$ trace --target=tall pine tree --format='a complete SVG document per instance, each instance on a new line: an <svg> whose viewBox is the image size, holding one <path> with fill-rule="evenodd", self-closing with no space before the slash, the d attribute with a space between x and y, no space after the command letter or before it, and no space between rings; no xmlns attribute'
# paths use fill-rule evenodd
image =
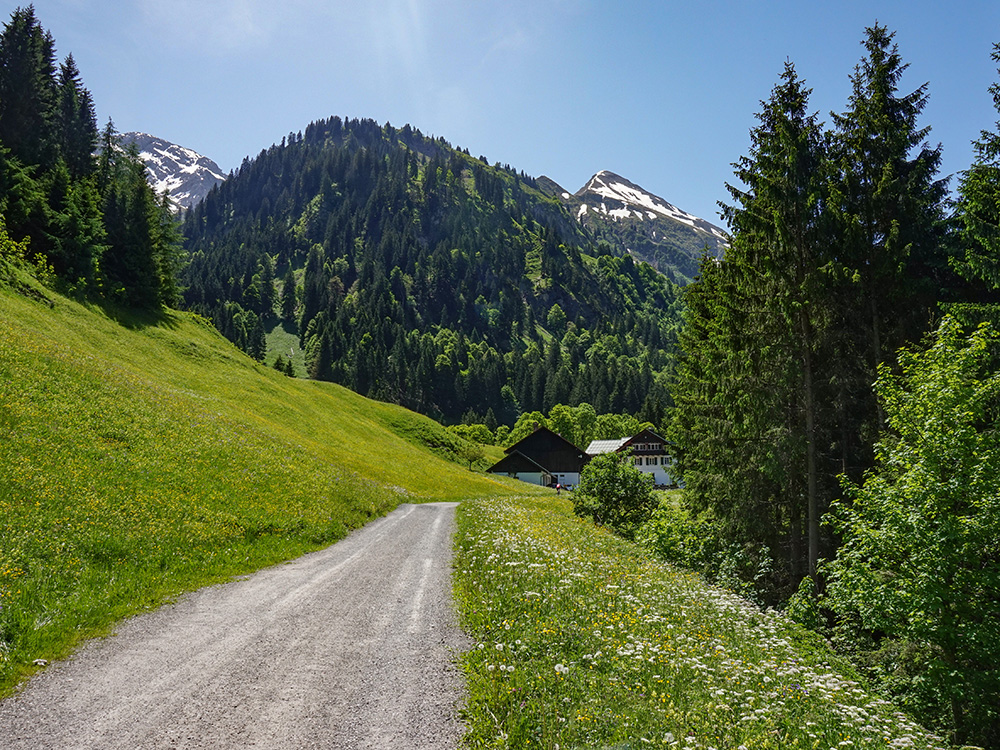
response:
<svg viewBox="0 0 1000 750"><path fill-rule="evenodd" d="M723 214L734 237L726 261L739 267L741 282L747 286L744 295L759 321L747 321L745 345L770 351L770 368L776 379L770 387L783 388L781 408L759 423L763 439L773 435L784 461L778 480L783 488L792 579L800 574L799 526L804 513L808 537L807 572L814 577L819 556L820 519L826 499L820 500L819 454L820 428L820 355L831 302L826 280L832 256L826 197L826 137L807 107L810 92L797 77L793 64L787 62L780 82L758 116L761 124L751 132L751 152L736 165L736 175L746 188L727 186L736 203L723 207Z"/></svg>
<svg viewBox="0 0 1000 750"><path fill-rule="evenodd" d="M56 76L55 50L52 36L42 28L32 6L16 9L0 35L0 140L23 164L47 170L54 165L59 153L58 120L58 90Z"/></svg>
<svg viewBox="0 0 1000 750"><path fill-rule="evenodd" d="M802 575L814 574L819 553L819 520L827 498L819 467L821 440L820 358L830 302L825 282L831 247L826 219L826 137L807 108L809 91L798 78L793 65L787 64L779 82L757 116L760 124L752 131L750 153L733 166L742 187L727 186L735 202L722 208L733 235L724 260L704 259L699 277L686 291L688 307L680 344L683 352L673 393L676 405L671 434L684 448L682 463L690 495L697 508L711 508L731 540L759 555L773 556L780 575L770 582L772 595L794 589Z"/></svg>
<svg viewBox="0 0 1000 750"><path fill-rule="evenodd" d="M98 140L98 131L93 101L89 91L82 86L80 75L73 56L69 55L60 68L58 85L59 89L59 129L61 137L60 143L62 155L73 177L77 178L92 174L95 164L94 154Z"/></svg>
<svg viewBox="0 0 1000 750"><path fill-rule="evenodd" d="M937 178L942 149L925 143L931 128L918 125L918 120L927 103L927 83L907 94L900 94L899 85L908 65L903 62L891 31L877 24L866 29L863 44L866 54L851 76L852 89L847 110L833 116L836 127L836 149L839 172L832 202L839 218L840 259L846 267L842 327L866 348L859 371L843 379L863 382L870 395L879 363L891 360L900 346L932 328L943 286L948 282L948 264L944 240L944 209L947 182ZM878 412L873 394L867 397L868 413ZM877 436L870 431L867 443ZM876 428L883 420L876 416Z"/></svg>
<svg viewBox="0 0 1000 750"><path fill-rule="evenodd" d="M956 208L962 253L952 259L956 270L968 283L966 299L950 306L949 312L969 326L987 320L1000 330L1000 120L992 131L982 130L979 139L973 142L974 160L971 167L960 175ZM995 109L1000 113L1000 80L989 87ZM995 63L1000 63L1000 43L994 45L991 57Z"/></svg>

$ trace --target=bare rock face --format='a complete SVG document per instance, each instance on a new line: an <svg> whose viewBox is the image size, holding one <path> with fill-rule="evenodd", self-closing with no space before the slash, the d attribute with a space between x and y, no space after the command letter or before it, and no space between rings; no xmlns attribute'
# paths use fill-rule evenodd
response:
<svg viewBox="0 0 1000 750"><path fill-rule="evenodd" d="M202 200L214 186L226 179L219 166L212 160L192 150L145 133L131 132L122 135L123 145L135 144L147 169L149 183L159 195L167 191L176 210L188 210Z"/></svg>

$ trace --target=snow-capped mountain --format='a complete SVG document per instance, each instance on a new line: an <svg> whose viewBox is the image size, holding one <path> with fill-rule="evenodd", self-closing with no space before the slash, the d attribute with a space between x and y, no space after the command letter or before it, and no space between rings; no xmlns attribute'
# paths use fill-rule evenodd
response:
<svg viewBox="0 0 1000 750"><path fill-rule="evenodd" d="M177 209L187 210L199 202L217 184L226 178L216 163L194 151L145 133L131 132L122 135L123 144L135 144L147 169L149 182L159 195L166 190Z"/></svg>
<svg viewBox="0 0 1000 750"><path fill-rule="evenodd" d="M543 191L558 197L577 220L593 233L596 239L651 264L683 284L696 275L701 257L706 251L717 258L723 253L727 240L725 231L703 219L686 212L621 176L609 171L602 171L592 177L584 187L572 195L547 178L539 178L539 185Z"/></svg>
<svg viewBox="0 0 1000 750"><path fill-rule="evenodd" d="M724 231L704 220L681 210L664 200L648 192L626 179L607 170L597 173L576 195L582 202L580 209L581 215L589 210L594 210L616 219L633 218L641 220L665 217L674 220L715 237L718 241L726 242L726 235Z"/></svg>

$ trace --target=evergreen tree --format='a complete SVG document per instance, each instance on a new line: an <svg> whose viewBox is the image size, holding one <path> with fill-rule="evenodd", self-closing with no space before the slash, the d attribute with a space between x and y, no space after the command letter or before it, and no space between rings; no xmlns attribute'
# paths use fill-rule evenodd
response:
<svg viewBox="0 0 1000 750"><path fill-rule="evenodd" d="M59 154L59 138L57 133L58 101L54 42L50 34L42 28L32 6L25 8L16 9L0 35L0 140L24 165L38 165L45 171L53 166Z"/></svg>
<svg viewBox="0 0 1000 750"><path fill-rule="evenodd" d="M183 288L180 280L182 271L187 261L183 246L184 239L179 224L172 211L172 202L165 190L158 202L154 200L152 209L154 228L152 239L157 272L158 290L157 294L159 303L168 306L178 306L182 298ZM155 197L150 188L149 194Z"/></svg>
<svg viewBox="0 0 1000 750"><path fill-rule="evenodd" d="M762 471L778 471L773 480L780 486L787 515L781 522L788 524L792 585L797 587L799 574L798 523L804 513L808 532L808 574L814 576L819 557L820 487L818 459L819 383L818 357L832 299L824 272L833 259L826 209L826 168L825 137L807 106L809 91L797 77L792 63L786 63L782 78L758 116L761 124L751 132L751 153L736 165L736 175L747 189L727 186L737 203L723 207L723 215L730 225L733 239L725 263L736 271L749 319L743 327L741 346L768 352L772 382L749 381L752 388L772 391L761 395L758 404L771 404L774 410L761 415L757 423L758 441L773 442L774 452L784 458L778 467L761 466ZM755 395L750 391L746 402L749 409Z"/></svg>
<svg viewBox="0 0 1000 750"><path fill-rule="evenodd" d="M107 244L101 263L106 293L119 301L132 306L152 308L174 303L179 297L178 273L184 257L179 232L170 213L168 198L159 201L147 181L145 168L133 144L127 149L122 150L113 123L109 121L102 135L103 149L99 157L97 174L102 198Z"/></svg>
<svg viewBox="0 0 1000 750"><path fill-rule="evenodd" d="M71 54L60 67L59 80L59 127L61 138L61 153L73 177L78 178L88 175L94 171L94 159L93 155L98 143L98 131L94 106L91 95L82 85L79 71Z"/></svg>
<svg viewBox="0 0 1000 750"><path fill-rule="evenodd" d="M91 179L80 179L73 181L66 163L60 159L47 177L48 187L47 237L50 243L46 249L50 261L59 276L71 283L95 291L101 257L106 248L104 243L106 236L100 205L100 197Z"/></svg>
<svg viewBox="0 0 1000 750"><path fill-rule="evenodd" d="M1000 122L996 122L993 132L984 130L974 144L974 162L960 177L956 210L960 235L962 254L952 260L956 270L969 284L966 299L949 307L949 312L966 324L974 324L985 320L1000 328L1000 229ZM1000 82L994 82L989 88L996 110L1000 113ZM1000 43L994 45L991 57L995 63L1000 63Z"/></svg>
<svg viewBox="0 0 1000 750"><path fill-rule="evenodd" d="M908 65L903 63L892 33L878 24L866 29L863 45L867 53L852 75L848 110L834 117L839 172L831 202L839 218L840 260L846 267L845 279L857 279L857 283L845 282L844 319L842 326L867 348L863 370L843 379L873 383L878 364L891 358L902 344L915 340L931 326L942 289L948 282L944 237L943 208L946 195L946 182L935 178L941 161L941 147L929 147L925 141L931 128L918 126L918 119L927 103L927 83L908 94L899 94L899 83ZM878 411L873 397L868 398L871 411Z"/></svg>
<svg viewBox="0 0 1000 750"><path fill-rule="evenodd" d="M294 274L290 264L283 279L280 304L281 310L281 317L287 321L294 321L296 305L296 294Z"/></svg>
<svg viewBox="0 0 1000 750"><path fill-rule="evenodd" d="M735 204L722 207L733 236L723 261L705 257L698 279L686 289L687 313L681 339L682 355L673 392L676 405L670 434L683 448L681 459L690 500L697 508L711 508L730 540L776 558L778 575L767 583L771 594L793 591L802 575L815 569L819 554L819 521L822 510L819 461L820 439L819 359L830 300L824 268L830 261L830 241L825 220L825 137L807 106L809 93L789 63L758 116L760 124L751 131L751 152L733 166L743 188L728 186ZM804 522L809 545L801 545Z"/></svg>

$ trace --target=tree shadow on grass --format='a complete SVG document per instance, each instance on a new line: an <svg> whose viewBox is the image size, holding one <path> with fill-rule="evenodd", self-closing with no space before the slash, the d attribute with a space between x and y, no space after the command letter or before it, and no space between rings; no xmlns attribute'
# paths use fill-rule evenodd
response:
<svg viewBox="0 0 1000 750"><path fill-rule="evenodd" d="M100 299L89 300L90 305L99 310L111 320L124 328L131 330L142 330L148 328L157 327L175 329L179 327L178 312L169 308L131 308L112 301Z"/></svg>

